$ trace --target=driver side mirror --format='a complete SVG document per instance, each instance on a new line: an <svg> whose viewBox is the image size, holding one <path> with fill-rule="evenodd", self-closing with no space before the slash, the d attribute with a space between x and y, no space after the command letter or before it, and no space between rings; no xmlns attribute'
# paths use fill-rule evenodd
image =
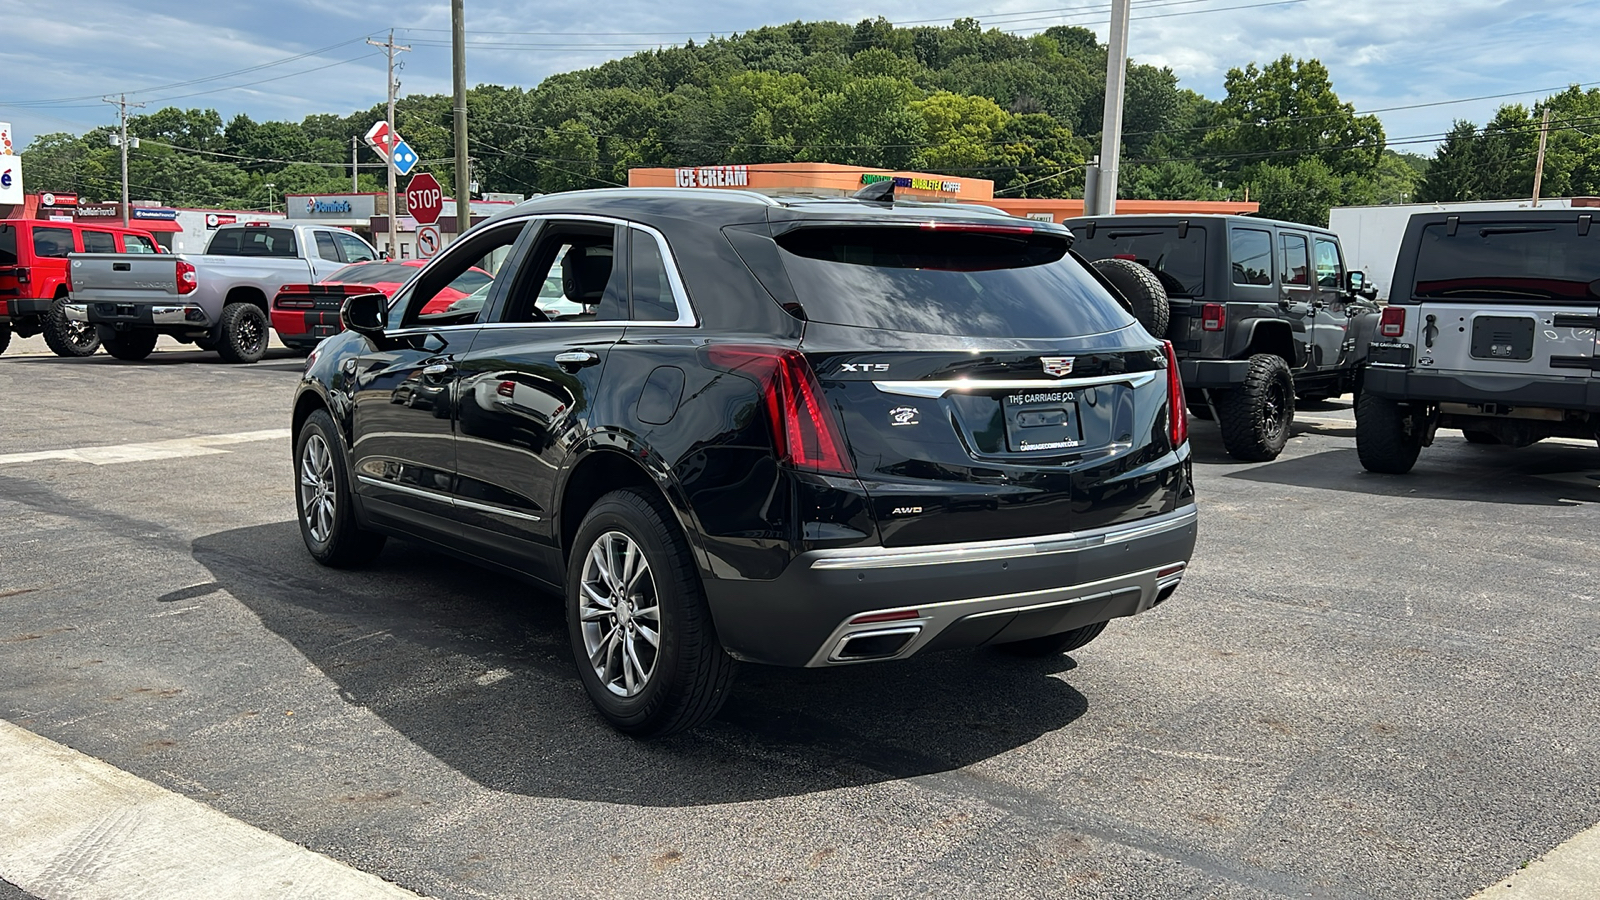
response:
<svg viewBox="0 0 1600 900"><path fill-rule="evenodd" d="M388 307L388 298L380 293L374 292L354 295L346 298L340 312L341 321L345 329L372 338L381 338L387 323Z"/></svg>
<svg viewBox="0 0 1600 900"><path fill-rule="evenodd" d="M1346 274L1346 291L1352 295L1359 296L1369 299L1375 298L1377 294L1376 286L1368 283L1364 272L1358 271L1351 271Z"/></svg>

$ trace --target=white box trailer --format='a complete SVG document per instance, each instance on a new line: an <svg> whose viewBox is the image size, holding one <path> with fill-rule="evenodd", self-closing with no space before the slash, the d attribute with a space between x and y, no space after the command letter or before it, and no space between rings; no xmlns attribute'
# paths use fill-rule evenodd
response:
<svg viewBox="0 0 1600 900"><path fill-rule="evenodd" d="M1330 229L1338 234L1350 269L1363 271L1377 287L1379 299L1387 301L1400 246L1407 225L1413 214L1422 213L1493 211L1532 208L1532 199L1340 207L1330 210ZM1600 206L1600 198L1550 198L1539 200L1539 208L1558 209L1579 206Z"/></svg>

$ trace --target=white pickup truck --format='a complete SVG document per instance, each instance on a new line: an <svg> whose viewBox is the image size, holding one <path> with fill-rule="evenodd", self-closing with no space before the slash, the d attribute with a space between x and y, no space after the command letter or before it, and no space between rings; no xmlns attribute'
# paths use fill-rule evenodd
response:
<svg viewBox="0 0 1600 900"><path fill-rule="evenodd" d="M378 254L367 242L346 230L329 226L252 223L218 228L204 254L162 254L74 253L68 258L70 302L65 305L66 318L96 326L106 350L119 359L138 360L150 355L161 333L218 353L227 362L246 363L261 359L267 347L269 332L268 303L283 284L317 282L347 264L378 258Z"/></svg>

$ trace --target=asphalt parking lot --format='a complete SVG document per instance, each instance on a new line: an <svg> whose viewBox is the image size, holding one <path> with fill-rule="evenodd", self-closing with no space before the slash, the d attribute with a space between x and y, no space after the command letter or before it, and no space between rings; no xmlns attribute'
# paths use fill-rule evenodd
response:
<svg viewBox="0 0 1600 900"><path fill-rule="evenodd" d="M427 897L1468 897L1600 821L1600 566L1600 449L1565 441L1520 450L1476 446L1445 432L1409 476L1370 476L1357 463L1348 398L1304 409L1288 449L1275 463L1243 465L1226 458L1214 424L1194 423L1202 540L1186 580L1173 601L1049 662L963 652L835 670L744 669L721 716L705 729L650 744L618 736L593 712L575 675L557 599L398 540L365 572L323 570L306 555L294 519L287 416L302 360L282 350L243 368L168 343L145 363L53 358L37 339L13 341L0 373L0 719L281 838ZM45 873L0 849L0 896L73 896L59 860Z"/></svg>

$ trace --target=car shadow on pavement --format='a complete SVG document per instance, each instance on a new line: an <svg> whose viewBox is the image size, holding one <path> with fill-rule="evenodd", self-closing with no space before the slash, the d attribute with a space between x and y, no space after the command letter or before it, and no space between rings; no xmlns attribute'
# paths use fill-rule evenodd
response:
<svg viewBox="0 0 1600 900"><path fill-rule="evenodd" d="M1384 475L1365 471L1354 449L1332 450L1258 465L1224 475L1232 479L1389 496L1541 506L1573 506L1600 501L1600 452L1588 448L1553 444L1522 448L1468 445L1463 439L1441 436L1434 446L1424 450L1415 468L1406 475Z"/></svg>
<svg viewBox="0 0 1600 900"><path fill-rule="evenodd" d="M337 684L346 702L365 707L427 752L486 788L528 795L655 806L705 805L773 798L907 778L964 767L1006 752L1068 725L1087 711L1086 697L1055 675L1075 667L1070 657L1022 661L990 651L940 653L896 663L816 670L741 665L731 696L717 719L695 731L655 741L637 741L614 732L592 708L576 676L559 597L413 544L392 539L374 566L356 572L323 569L306 556L295 521L213 533L193 542L193 555L227 591Z"/></svg>

